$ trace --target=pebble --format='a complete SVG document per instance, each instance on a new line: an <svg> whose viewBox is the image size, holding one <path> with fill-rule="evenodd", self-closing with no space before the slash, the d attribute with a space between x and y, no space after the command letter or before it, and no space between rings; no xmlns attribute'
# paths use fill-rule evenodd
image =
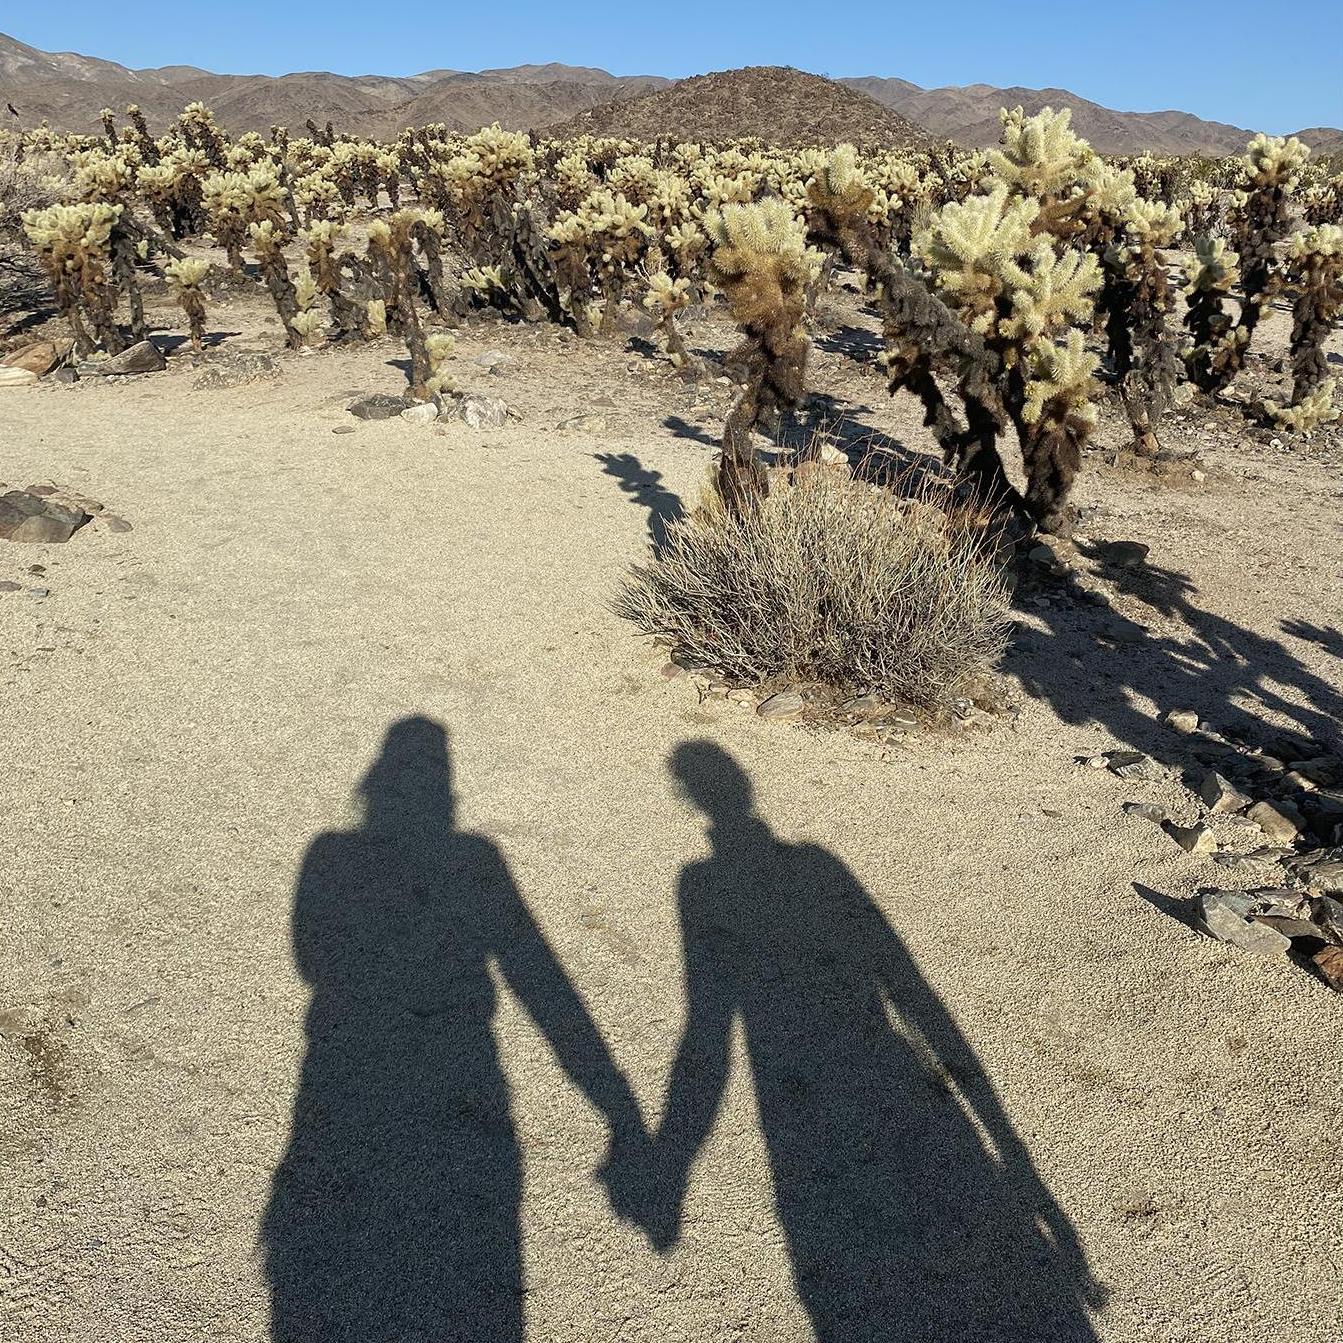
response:
<svg viewBox="0 0 1343 1343"><path fill-rule="evenodd" d="M1136 816L1159 825L1165 822L1169 818L1165 808L1158 804L1138 801L1130 801L1123 804L1123 810L1126 814Z"/></svg>
<svg viewBox="0 0 1343 1343"><path fill-rule="evenodd" d="M1214 852L1217 846L1216 837L1208 826L1201 822L1197 822L1192 826L1186 827L1171 821L1166 821L1163 828L1185 851L1197 856L1205 855Z"/></svg>
<svg viewBox="0 0 1343 1343"><path fill-rule="evenodd" d="M1304 822L1300 813L1291 803L1260 801L1249 808L1246 814L1248 819L1256 823L1270 840L1280 843L1289 843L1297 837Z"/></svg>
<svg viewBox="0 0 1343 1343"><path fill-rule="evenodd" d="M766 720L780 720L793 718L801 714L806 706L802 695L797 690L789 690L774 694L760 703L756 711L757 715Z"/></svg>
<svg viewBox="0 0 1343 1343"><path fill-rule="evenodd" d="M14 592L20 590L21 585L15 582L8 580L4 580L0 582L0 592Z"/></svg>
<svg viewBox="0 0 1343 1343"><path fill-rule="evenodd" d="M340 425L332 428L332 433L340 435L349 434L356 432L356 427L351 425Z"/></svg>
<svg viewBox="0 0 1343 1343"><path fill-rule="evenodd" d="M1193 710L1171 710L1165 717L1165 722L1176 731L1183 733L1192 733L1198 728L1199 724L1198 716Z"/></svg>
<svg viewBox="0 0 1343 1343"><path fill-rule="evenodd" d="M1127 780L1141 779L1150 780L1160 778L1160 768L1144 753L1133 750L1117 750L1104 753L1104 765L1119 778Z"/></svg>
<svg viewBox="0 0 1343 1343"><path fill-rule="evenodd" d="M1204 777L1199 786L1198 792L1200 798L1214 815L1221 815L1240 811L1250 805L1251 799L1237 789L1225 778L1215 771L1210 771Z"/></svg>
<svg viewBox="0 0 1343 1343"><path fill-rule="evenodd" d="M130 522L116 515L104 514L101 521L105 522L109 531L113 533L126 533L134 530Z"/></svg>

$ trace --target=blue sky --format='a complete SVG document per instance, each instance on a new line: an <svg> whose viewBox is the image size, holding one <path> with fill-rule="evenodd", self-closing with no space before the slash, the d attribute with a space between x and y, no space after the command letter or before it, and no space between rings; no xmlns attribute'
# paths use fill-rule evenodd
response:
<svg viewBox="0 0 1343 1343"><path fill-rule="evenodd" d="M1317 125L1343 126L1343 0L1293 0L1277 8L1244 0L1075 0L1069 4L1003 0L856 0L828 5L750 0L530 0L526 3L361 4L310 0L129 0L62 0L50 6L0 6L0 31L45 50L77 50L137 67L182 63L224 72L280 74L296 70L406 74L429 68L476 69L544 61L600 66L617 73L689 74L747 64L788 64L830 76L892 74L926 86L975 83L1060 87L1124 111L1176 108L1210 118L1280 133Z"/></svg>

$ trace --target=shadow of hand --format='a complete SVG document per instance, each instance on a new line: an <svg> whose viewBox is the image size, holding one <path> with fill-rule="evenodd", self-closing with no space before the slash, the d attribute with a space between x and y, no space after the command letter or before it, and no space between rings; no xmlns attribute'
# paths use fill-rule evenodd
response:
<svg viewBox="0 0 1343 1343"><path fill-rule="evenodd" d="M641 1129L636 1133L614 1133L606 1158L596 1173L606 1189L613 1210L621 1217L640 1227L658 1252L665 1253L675 1246L679 1237L680 1207L685 1192L660 1178L657 1144Z"/></svg>

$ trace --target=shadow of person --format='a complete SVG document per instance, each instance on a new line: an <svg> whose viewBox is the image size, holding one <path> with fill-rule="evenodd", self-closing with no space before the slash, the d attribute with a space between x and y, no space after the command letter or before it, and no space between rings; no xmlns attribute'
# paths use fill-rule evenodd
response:
<svg viewBox="0 0 1343 1343"><path fill-rule="evenodd" d="M320 835L308 850L297 885L293 921L294 957L313 994L305 1023L308 1041L287 1151L275 1175L262 1233L276 1343L396 1340L515 1343L523 1338L519 1213L522 1165L492 1024L497 994L488 967L495 966L541 1028L563 1067L611 1124L613 1146L643 1140L636 1103L572 986L532 918L494 844L456 828L446 732L430 719L412 718L394 724L362 787L367 816L358 830Z"/></svg>
<svg viewBox="0 0 1343 1343"><path fill-rule="evenodd" d="M685 868L678 887L687 983L687 1016L655 1145L648 1225L663 1246L674 1240L690 1166L708 1138L728 1078L730 1026L741 1019L780 1216L787 1237L796 1285L821 1343L916 1342L1064 1343L1095 1338L1086 1307L1101 1300L1071 1225L1050 1196L968 1044L866 891L840 861L821 847L780 842L753 809L751 783L729 755L710 743L689 743L676 750L671 765L687 797L709 817L712 856Z"/></svg>

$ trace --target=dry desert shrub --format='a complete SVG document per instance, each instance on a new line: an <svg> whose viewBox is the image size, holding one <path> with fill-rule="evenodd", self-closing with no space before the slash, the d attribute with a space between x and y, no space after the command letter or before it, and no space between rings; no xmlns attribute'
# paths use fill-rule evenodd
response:
<svg viewBox="0 0 1343 1343"><path fill-rule="evenodd" d="M670 637L679 657L704 665L737 684L818 683L853 693L875 692L892 703L930 709L952 700L996 661L1005 647L1010 596L988 538L973 516L928 485L905 494L865 483L839 471L819 467L796 472L792 483L774 487L753 507L731 515L714 493L689 517L670 525L666 541L648 562L634 567L615 609L647 633Z"/></svg>
<svg viewBox="0 0 1343 1343"><path fill-rule="evenodd" d="M49 207L57 198L58 184L49 170L53 166L44 160L26 162L14 147L0 143L0 314L36 309L50 298L48 285L27 247L21 219L26 211Z"/></svg>

